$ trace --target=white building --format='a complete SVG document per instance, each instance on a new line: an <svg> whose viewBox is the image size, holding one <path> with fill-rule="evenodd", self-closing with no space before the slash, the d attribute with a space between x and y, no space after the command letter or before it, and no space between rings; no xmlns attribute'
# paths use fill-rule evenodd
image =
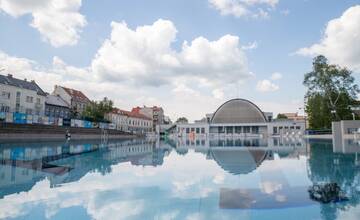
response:
<svg viewBox="0 0 360 220"><path fill-rule="evenodd" d="M24 113L32 115L44 115L45 106L46 94L33 80L31 81L23 80L15 78L10 74L6 76L0 74L0 112L13 112Z"/></svg>
<svg viewBox="0 0 360 220"><path fill-rule="evenodd" d="M116 129L119 130L127 132L139 133L143 133L152 132L153 130L153 120L150 118L146 117L146 116L134 111L127 111L119 109L114 109L113 111L107 114L106 114L105 118L110 121L116 125Z"/></svg>
<svg viewBox="0 0 360 220"><path fill-rule="evenodd" d="M74 116L80 116L87 106L91 102L89 98L83 93L81 91L56 85L52 94L52 95L56 95L61 97L68 105L72 112L73 112Z"/></svg>
<svg viewBox="0 0 360 220"><path fill-rule="evenodd" d="M271 114L267 113L267 118L265 115L256 105L249 101L244 99L233 99L220 106L211 117L208 123L180 124L177 125L177 130L178 136L182 137L205 134L211 137L232 137L236 136L243 137L254 137L277 136L300 136L304 134L305 128L305 121L282 120L280 121L269 121Z"/></svg>

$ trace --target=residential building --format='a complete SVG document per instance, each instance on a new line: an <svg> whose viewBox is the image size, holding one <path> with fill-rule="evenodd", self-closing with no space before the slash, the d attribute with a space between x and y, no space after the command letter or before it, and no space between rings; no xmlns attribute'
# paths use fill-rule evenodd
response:
<svg viewBox="0 0 360 220"><path fill-rule="evenodd" d="M45 115L50 117L61 118L69 119L70 117L70 109L68 105L60 96L56 95L52 95L48 94L46 98L45 105Z"/></svg>
<svg viewBox="0 0 360 220"><path fill-rule="evenodd" d="M128 111L115 108L112 112L106 114L105 118L110 121L116 125L116 129L119 130L127 132L139 133L143 133L152 132L153 130L153 120L150 118L136 111Z"/></svg>
<svg viewBox="0 0 360 220"><path fill-rule="evenodd" d="M46 94L33 80L31 81L14 78L11 74L6 75L0 75L0 112L13 112L24 113L32 115L44 115Z"/></svg>
<svg viewBox="0 0 360 220"><path fill-rule="evenodd" d="M287 117L288 120L300 121L304 121L305 119L305 117L303 116L298 115L298 113L279 113Z"/></svg>
<svg viewBox="0 0 360 220"><path fill-rule="evenodd" d="M73 118L74 117L79 117L81 114L90 103L91 102L89 98L82 92L78 90L77 90L56 85L52 94L52 95L56 95L61 97L68 105L70 109Z"/></svg>
<svg viewBox="0 0 360 220"><path fill-rule="evenodd" d="M132 112L136 112L146 116L147 117L152 119L153 121L153 128L155 131L156 125L161 125L165 123L165 120L164 111L162 108L162 107L155 106L151 107L144 106L142 107L137 107L132 109Z"/></svg>

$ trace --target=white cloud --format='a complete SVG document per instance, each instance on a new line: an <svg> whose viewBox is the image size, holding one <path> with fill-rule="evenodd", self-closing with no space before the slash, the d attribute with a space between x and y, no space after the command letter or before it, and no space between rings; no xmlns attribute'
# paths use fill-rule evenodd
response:
<svg viewBox="0 0 360 220"><path fill-rule="evenodd" d="M262 80L258 82L256 86L256 89L261 92L273 92L278 90L279 88L279 86L278 86L270 81L271 80Z"/></svg>
<svg viewBox="0 0 360 220"><path fill-rule="evenodd" d="M238 36L226 35L215 41L210 41L203 37L199 37L195 39L190 43L184 42L179 52L172 48L172 44L176 39L177 30L174 24L170 21L160 19L151 25L141 26L133 30L128 27L124 22L120 23L112 22L112 28L111 37L105 41L97 53L91 64L91 69L99 80L104 81L126 81L135 84L157 86L170 83L180 77L187 76L196 81L206 82L210 85L214 86L224 83L235 83L243 80L251 75L247 69L247 57L241 48Z"/></svg>
<svg viewBox="0 0 360 220"><path fill-rule="evenodd" d="M271 76L271 80L275 81L276 80L282 79L282 74L278 72L274 72Z"/></svg>
<svg viewBox="0 0 360 220"><path fill-rule="evenodd" d="M274 8L275 8L279 1L280 0L209 0L210 5L219 11L223 15L232 15L236 17L246 17L244 16L250 17L248 16L255 18L268 18L269 16L269 11L270 11Z"/></svg>
<svg viewBox="0 0 360 220"><path fill-rule="evenodd" d="M332 20L327 23L324 34L320 42L309 47L298 49L297 54L308 56L315 56L320 54L324 55L328 58L330 62L353 69L353 70L360 71L360 26L360 4L349 8L343 13L341 17Z"/></svg>
<svg viewBox="0 0 360 220"><path fill-rule="evenodd" d="M86 18L78 12L81 6L81 0L30 0L26 1L22 0L0 0L0 11L3 11L14 17L19 17L27 14L31 14L33 19L30 25L39 31L46 42L48 42L55 47L59 47L67 45L74 45L78 43L80 30L86 25Z"/></svg>
<svg viewBox="0 0 360 220"><path fill-rule="evenodd" d="M45 67L32 60L9 55L0 51L0 66L6 70L1 74L11 73L18 78L34 79L46 92L52 92L54 84L58 84L82 90L89 98L97 100L106 96L114 100L116 106L123 108L130 108L137 105L162 105L169 112L171 117L186 116L191 120L202 118L204 113L213 111L220 105L226 94L233 94L236 86L253 75L248 70L248 61L237 36L225 35L217 40L211 41L203 37L199 37L189 42L183 42L182 47L178 51L173 48L172 44L176 39L177 30L171 21L159 20L152 24L130 29L124 22L120 23L112 22L112 30L111 35L98 50L90 65L85 67L76 67L68 64L58 57L54 57L52 66ZM199 111L195 114L190 106L198 106Z"/></svg>

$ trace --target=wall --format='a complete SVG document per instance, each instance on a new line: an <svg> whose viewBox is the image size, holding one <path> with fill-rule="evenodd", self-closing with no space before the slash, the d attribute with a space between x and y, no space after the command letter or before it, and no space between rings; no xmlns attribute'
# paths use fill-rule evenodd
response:
<svg viewBox="0 0 360 220"><path fill-rule="evenodd" d="M1 84L0 95L0 105L2 104L10 107L10 112L15 112L16 110L16 94L19 90L20 94L20 107L19 112L24 113L26 112L26 109L32 109L32 114L36 114L38 109L40 115L44 115L45 107L45 103L46 97L44 96L38 95L36 91L32 90L25 89L13 86ZM2 91L6 92L10 92L10 99L7 99L2 96ZM32 103L27 102L26 99L27 96L33 97L33 99ZM37 99L40 99L40 103L37 107Z"/></svg>

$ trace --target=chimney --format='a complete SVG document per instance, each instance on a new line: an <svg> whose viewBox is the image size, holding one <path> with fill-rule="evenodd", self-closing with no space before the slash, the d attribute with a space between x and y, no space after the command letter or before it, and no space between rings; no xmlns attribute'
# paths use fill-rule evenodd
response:
<svg viewBox="0 0 360 220"><path fill-rule="evenodd" d="M27 79L25 77L24 81L27 82Z"/></svg>
<svg viewBox="0 0 360 220"><path fill-rule="evenodd" d="M30 82L35 84L35 81L34 80L30 80L32 81Z"/></svg>
<svg viewBox="0 0 360 220"><path fill-rule="evenodd" d="M12 74L8 74L8 77L11 78L14 76Z"/></svg>

